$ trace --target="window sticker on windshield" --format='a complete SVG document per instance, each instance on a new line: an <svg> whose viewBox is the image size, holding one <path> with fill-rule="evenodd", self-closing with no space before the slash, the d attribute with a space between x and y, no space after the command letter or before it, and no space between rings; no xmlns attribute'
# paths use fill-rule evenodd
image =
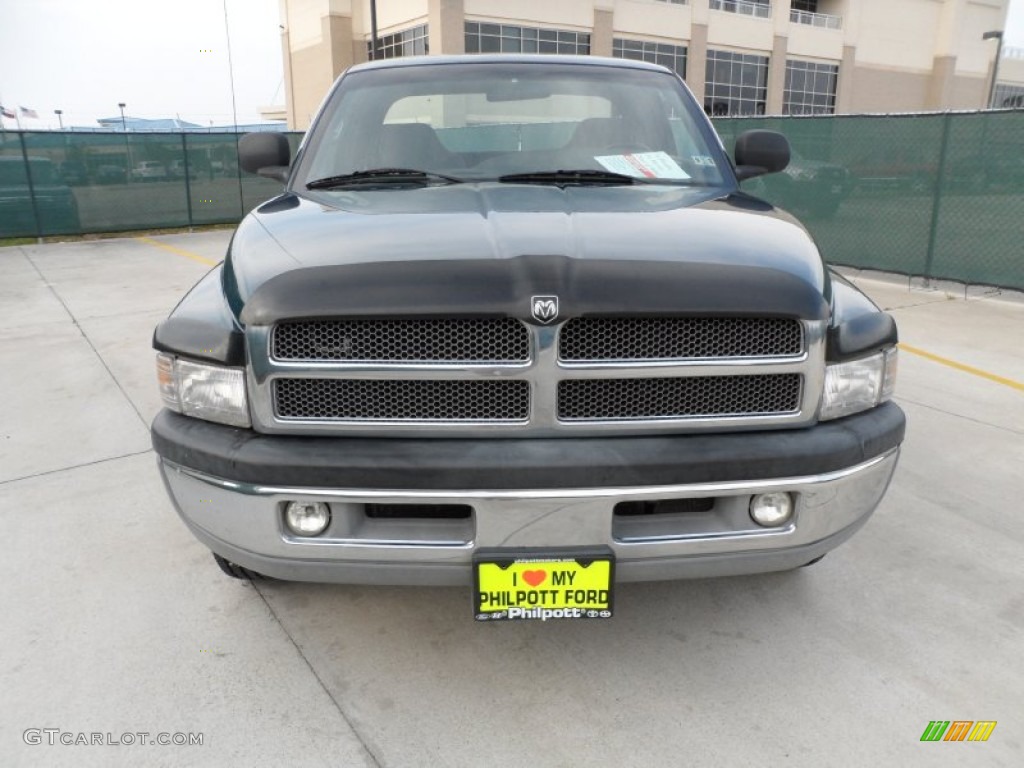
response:
<svg viewBox="0 0 1024 768"><path fill-rule="evenodd" d="M695 165L706 167L715 167L716 165L714 160L711 156L697 155L692 155L691 159Z"/></svg>
<svg viewBox="0 0 1024 768"><path fill-rule="evenodd" d="M662 151L631 154L602 156L594 157L604 168L611 172L641 178L656 178L686 180L691 178L668 154Z"/></svg>

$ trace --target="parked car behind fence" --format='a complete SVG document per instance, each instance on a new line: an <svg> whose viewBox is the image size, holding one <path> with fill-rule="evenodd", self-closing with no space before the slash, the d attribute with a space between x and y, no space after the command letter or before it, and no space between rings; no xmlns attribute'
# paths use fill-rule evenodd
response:
<svg viewBox="0 0 1024 768"><path fill-rule="evenodd" d="M58 175L53 163L49 158L32 156L28 157L30 177L22 156L0 156L0 237L38 231L36 220L45 221L54 233L79 232L79 220L77 203L71 189Z"/></svg>

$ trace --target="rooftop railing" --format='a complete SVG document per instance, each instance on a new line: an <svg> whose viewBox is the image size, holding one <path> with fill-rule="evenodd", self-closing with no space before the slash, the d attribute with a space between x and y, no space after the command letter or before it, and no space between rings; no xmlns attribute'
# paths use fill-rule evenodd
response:
<svg viewBox="0 0 1024 768"><path fill-rule="evenodd" d="M790 16L790 22L823 28L840 30L842 27L842 17L834 15L791 9Z"/></svg>
<svg viewBox="0 0 1024 768"><path fill-rule="evenodd" d="M771 5L768 3L753 2L752 0L710 0L710 9L723 11L767 19L771 17Z"/></svg>

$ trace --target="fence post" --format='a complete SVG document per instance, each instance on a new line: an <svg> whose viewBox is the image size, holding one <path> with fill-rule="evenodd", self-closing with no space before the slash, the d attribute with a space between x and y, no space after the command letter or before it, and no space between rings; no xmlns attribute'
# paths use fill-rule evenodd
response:
<svg viewBox="0 0 1024 768"><path fill-rule="evenodd" d="M237 125L233 137L235 148L234 158L238 184L239 202L239 212L238 221L245 217L245 208L243 188L242 173L239 155L239 142L242 135L237 132Z"/></svg>
<svg viewBox="0 0 1024 768"><path fill-rule="evenodd" d="M23 160L25 164L26 177L29 194L35 225L37 241L42 243L42 225L38 207L38 202L36 198L33 179L23 130L18 133Z"/></svg>
<svg viewBox="0 0 1024 768"><path fill-rule="evenodd" d="M193 213L191 199L190 176L190 170L187 151L186 134L183 130L181 136L186 197L188 224L190 231L193 229Z"/></svg>
<svg viewBox="0 0 1024 768"><path fill-rule="evenodd" d="M952 119L951 113L947 111L944 115L939 160L933 193L933 203L931 217L931 221L924 276L927 281L932 279L932 275L940 214L941 210L942 184L945 174L945 169L949 136Z"/></svg>

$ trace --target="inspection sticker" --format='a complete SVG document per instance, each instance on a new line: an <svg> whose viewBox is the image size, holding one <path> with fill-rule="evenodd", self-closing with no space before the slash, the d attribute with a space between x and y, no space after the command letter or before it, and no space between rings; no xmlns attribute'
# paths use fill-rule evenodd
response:
<svg viewBox="0 0 1024 768"><path fill-rule="evenodd" d="M614 558L611 550L599 549L566 553L496 550L479 552L474 559L474 606L476 620L487 620L611 618Z"/></svg>
<svg viewBox="0 0 1024 768"><path fill-rule="evenodd" d="M631 154L602 156L596 156L595 160L601 164L608 171L641 178L656 178L680 180L686 180L692 178L675 161L671 156L662 151Z"/></svg>

